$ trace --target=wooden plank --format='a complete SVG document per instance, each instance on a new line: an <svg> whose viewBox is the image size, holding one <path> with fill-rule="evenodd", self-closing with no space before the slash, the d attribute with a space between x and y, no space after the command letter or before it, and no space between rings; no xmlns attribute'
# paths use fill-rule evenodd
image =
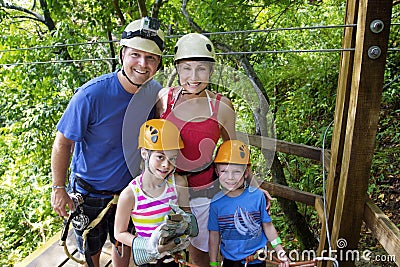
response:
<svg viewBox="0 0 400 267"><path fill-rule="evenodd" d="M340 238L347 240L347 247L337 249L339 253L344 253L348 250L357 249L360 233L371 165L375 142L383 84L383 76L385 67L391 15L392 0L360 0L358 9L356 42L352 80L347 119L345 140L342 157L340 178L331 237L333 250L337 247L336 241ZM384 29L380 34L373 33L370 29L370 22L379 18L384 22ZM378 46L381 50L381 55L374 60L368 56L368 50L373 46ZM342 267L355 266L354 261L347 261L343 259L338 261Z"/></svg>
<svg viewBox="0 0 400 267"><path fill-rule="evenodd" d="M319 219L321 223L321 225L324 225L326 223L325 220L325 216L324 207L323 198L321 197L317 197L316 199L315 197L315 202L314 206L317 212Z"/></svg>
<svg viewBox="0 0 400 267"><path fill-rule="evenodd" d="M400 266L400 231L397 227L375 204L369 197L365 204L363 217L366 224L373 234L382 245L388 254L388 255L394 255L397 266Z"/></svg>
<svg viewBox="0 0 400 267"><path fill-rule="evenodd" d="M244 133L240 132L236 132L238 139L244 142L253 146L257 146L257 147L280 152L292 155L294 155L318 161L321 161L321 148L288 142L268 137L261 136Z"/></svg>
<svg viewBox="0 0 400 267"><path fill-rule="evenodd" d="M69 260L64 252L63 246L59 246L59 240L61 236L61 231L60 231L46 242L46 243L27 257L21 262L14 265L17 267L35 267L35 266L39 267L44 266L68 266L64 264ZM67 240L67 246L71 254L76 253L75 237L73 232L74 231L70 230Z"/></svg>
<svg viewBox="0 0 400 267"><path fill-rule="evenodd" d="M21 262L16 264L15 267L37 267L48 266L71 267L75 267L79 265L76 262L68 258L64 251L64 247L58 244L61 236L61 231L52 237L43 245L32 253ZM111 259L112 245L109 240L107 240L102 250L100 258L100 266L112 266ZM68 232L67 245L68 250L74 257L78 258L79 256L77 249L74 233L72 229ZM130 267L134 267L133 261L131 261Z"/></svg>
<svg viewBox="0 0 400 267"><path fill-rule="evenodd" d="M286 186L274 183L268 182L262 182L260 186L262 188L267 191L272 195L295 201L306 204L306 205L313 206L315 205L316 198L322 198L318 195L306 192Z"/></svg>
<svg viewBox="0 0 400 267"><path fill-rule="evenodd" d="M354 52L350 51L343 51L341 54L340 69L339 71L338 86L335 109L334 124L331 147L331 154L329 172L328 174L326 195L328 220L328 227L331 229L333 222L338 188L340 176L343 151L347 118L348 106L350 96L351 84L351 78L353 66ZM346 13L344 21L344 25L351 25L357 23L358 4L358 0L347 0L346 5ZM344 30L342 45L343 49L355 48L355 28L351 27L346 27ZM324 223L321 228L320 241L318 250L320 254L324 249L326 252L329 247L326 238L326 224ZM326 263L322 264L318 266L326 266Z"/></svg>

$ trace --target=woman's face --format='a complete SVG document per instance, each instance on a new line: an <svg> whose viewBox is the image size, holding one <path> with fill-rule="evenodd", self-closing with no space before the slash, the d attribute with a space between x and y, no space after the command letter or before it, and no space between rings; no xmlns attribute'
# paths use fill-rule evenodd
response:
<svg viewBox="0 0 400 267"><path fill-rule="evenodd" d="M187 60L177 63L177 70L179 77L180 84L187 92L191 93L195 93L203 91L208 85L210 76L211 76L212 72L213 63L208 61L192 61Z"/></svg>

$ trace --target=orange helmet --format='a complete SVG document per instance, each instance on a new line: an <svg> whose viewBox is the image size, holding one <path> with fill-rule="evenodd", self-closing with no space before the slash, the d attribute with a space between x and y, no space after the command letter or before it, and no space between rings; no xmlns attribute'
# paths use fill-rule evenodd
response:
<svg viewBox="0 0 400 267"><path fill-rule="evenodd" d="M170 150L180 149L184 147L178 128L171 122L167 120L163 119L153 119L147 121L141 126L139 135L138 146L140 148L145 148L145 149L161 151Z"/></svg>
<svg viewBox="0 0 400 267"><path fill-rule="evenodd" d="M214 163L226 163L239 164L250 165L250 152L248 146L244 143L238 140L227 140L220 145L217 151L217 154L214 160Z"/></svg>

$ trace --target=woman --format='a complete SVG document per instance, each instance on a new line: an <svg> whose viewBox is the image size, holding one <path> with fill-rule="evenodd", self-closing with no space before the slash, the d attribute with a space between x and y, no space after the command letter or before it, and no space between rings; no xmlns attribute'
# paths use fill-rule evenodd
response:
<svg viewBox="0 0 400 267"><path fill-rule="evenodd" d="M180 38L176 44L175 49L174 62L178 74L179 86L162 89L159 93L159 100L157 104L157 115L174 123L179 129L185 146L180 152L177 159L177 173L183 174L187 176L190 193L190 204L192 212L196 217L199 227L199 233L197 237L191 238L191 244L188 249L193 264L203 267L209 266L208 245L208 239L209 235L207 227L210 201L216 188L213 185L214 176L213 155L217 142L221 136L223 141L236 138L235 127L235 112L231 102L228 98L210 91L208 86L215 62L215 51L212 43L206 36L196 33L190 33Z"/></svg>

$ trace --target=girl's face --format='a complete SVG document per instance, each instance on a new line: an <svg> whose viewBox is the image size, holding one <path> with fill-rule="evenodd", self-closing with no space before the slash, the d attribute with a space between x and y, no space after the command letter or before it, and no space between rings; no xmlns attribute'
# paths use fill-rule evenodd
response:
<svg viewBox="0 0 400 267"><path fill-rule="evenodd" d="M187 91L191 93L195 93L200 92L206 88L208 84L210 76L211 76L213 63L206 61L182 61L177 64L177 70L179 77L180 85Z"/></svg>
<svg viewBox="0 0 400 267"><path fill-rule="evenodd" d="M167 151L145 151L148 153L150 152L149 162L148 167L154 175L155 176L160 179L165 179L174 169L176 165L176 159L178 155L178 150L169 150Z"/></svg>
<svg viewBox="0 0 400 267"><path fill-rule="evenodd" d="M225 189L229 191L233 191L239 188L243 185L245 176L247 175L247 166L245 165L233 164L216 164L217 175L218 175L221 186Z"/></svg>

